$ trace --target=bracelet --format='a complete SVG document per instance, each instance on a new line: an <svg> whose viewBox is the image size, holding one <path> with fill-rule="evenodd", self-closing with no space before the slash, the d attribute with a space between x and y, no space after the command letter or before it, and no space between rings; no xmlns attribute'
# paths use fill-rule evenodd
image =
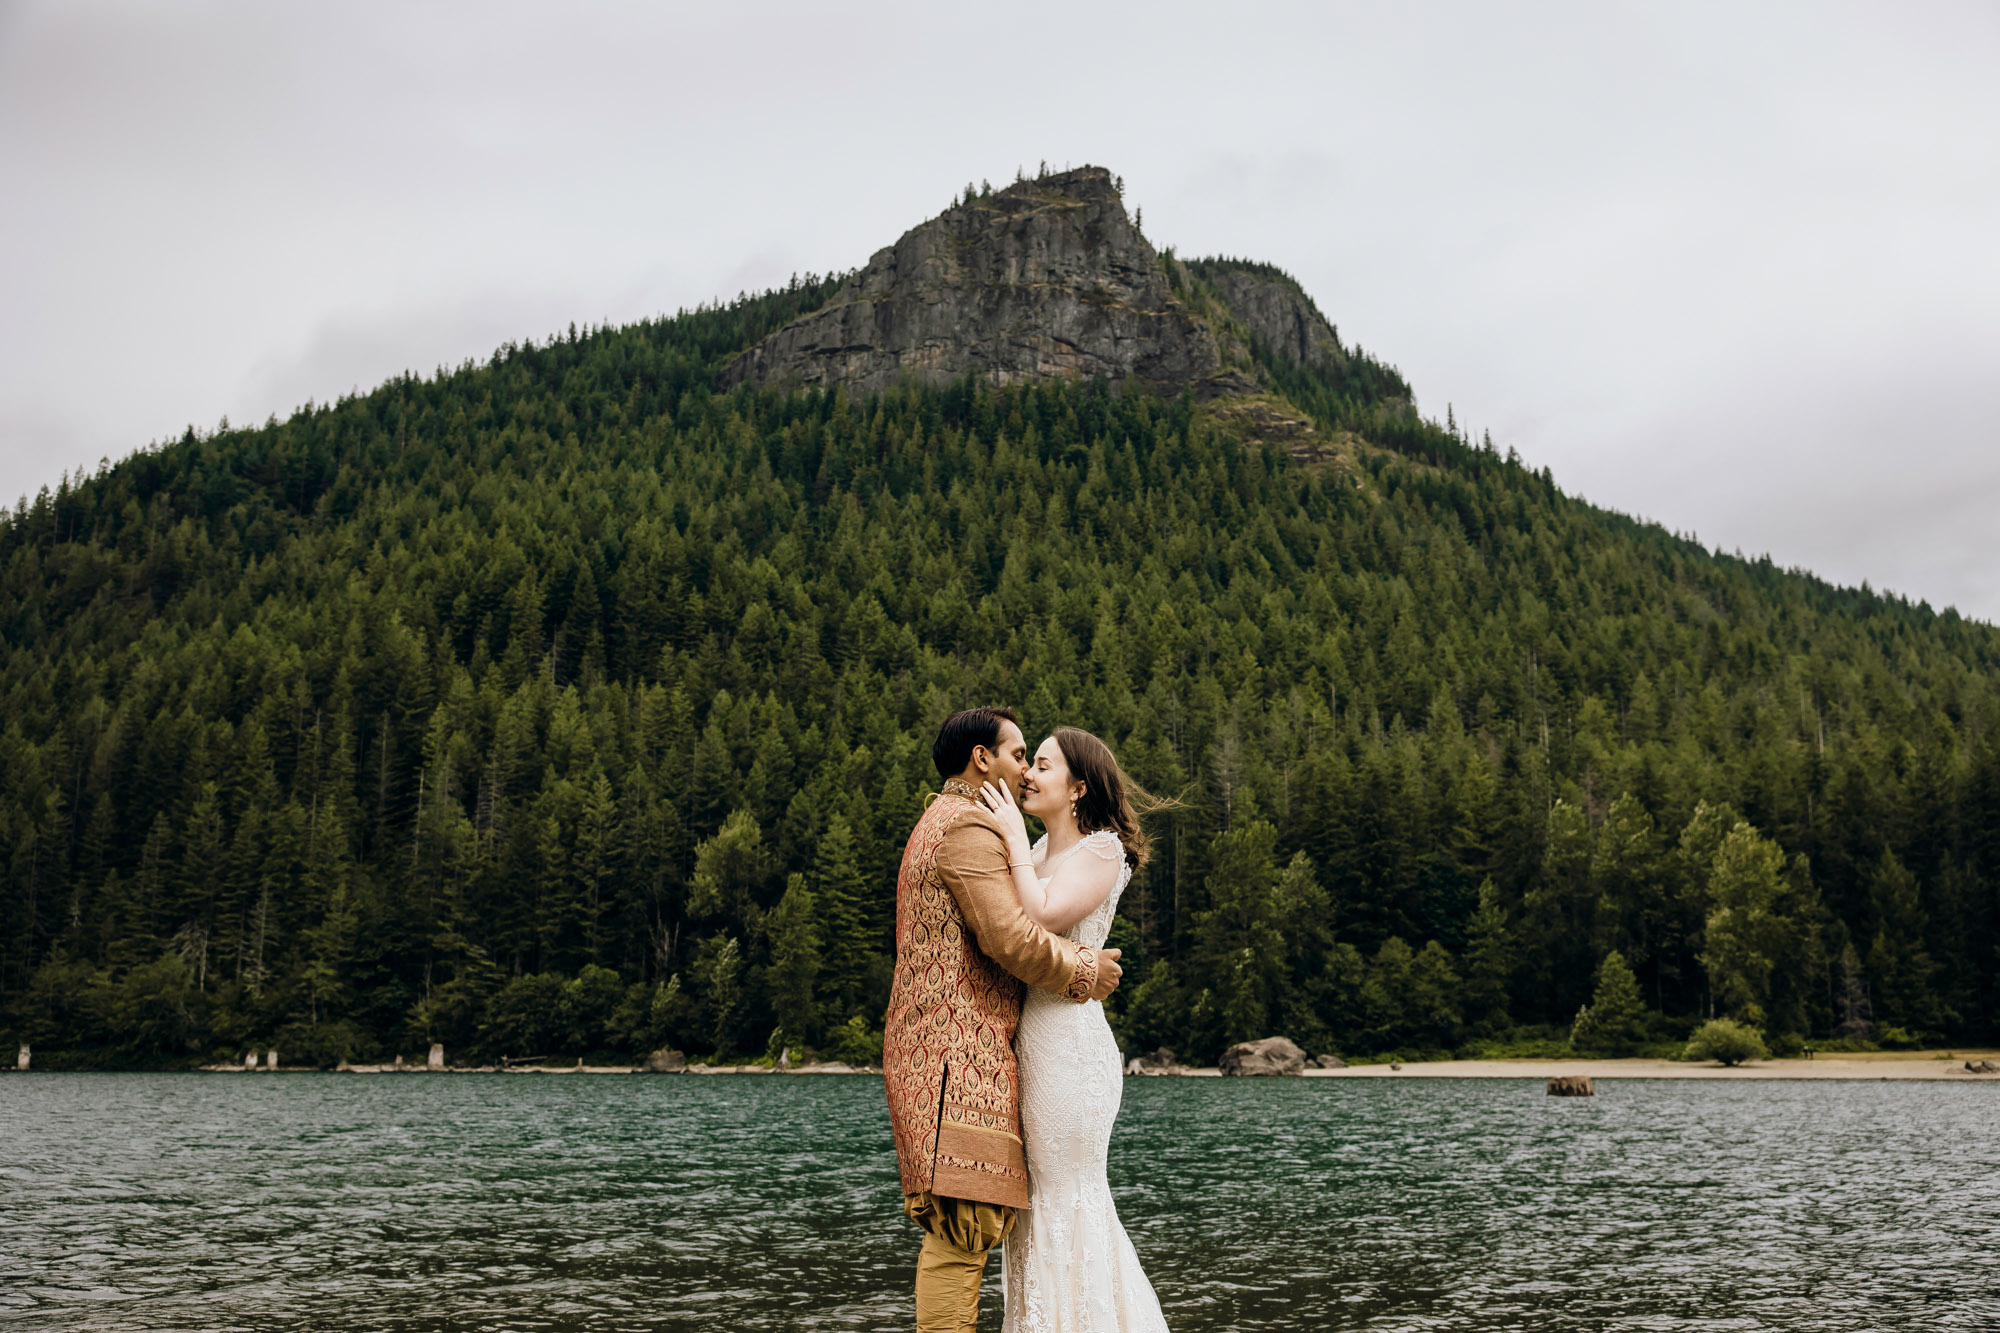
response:
<svg viewBox="0 0 2000 1333"><path fill-rule="evenodd" d="M1010 869L1015 868L1033 868L1033 863L1030 861L1011 861L1007 863Z"/></svg>

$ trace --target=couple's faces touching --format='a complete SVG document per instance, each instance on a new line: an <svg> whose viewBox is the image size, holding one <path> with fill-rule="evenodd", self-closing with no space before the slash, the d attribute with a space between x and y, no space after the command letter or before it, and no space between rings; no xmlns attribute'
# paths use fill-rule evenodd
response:
<svg viewBox="0 0 2000 1333"><path fill-rule="evenodd" d="M1085 792L1085 784L1072 780L1063 752L1053 737L1045 739L1029 761L1024 736L1016 724L1003 719L1000 723L997 751L977 746L972 765L978 772L978 781L1002 784L1015 796L1024 812L1045 819L1062 811Z"/></svg>

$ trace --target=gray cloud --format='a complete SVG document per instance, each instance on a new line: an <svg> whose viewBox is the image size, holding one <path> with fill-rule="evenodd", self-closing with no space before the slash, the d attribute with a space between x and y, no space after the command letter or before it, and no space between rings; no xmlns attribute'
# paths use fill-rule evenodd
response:
<svg viewBox="0 0 2000 1333"><path fill-rule="evenodd" d="M623 321L862 261L964 185L1038 163L1099 161L1121 172L1157 243L1269 259L1295 272L1348 337L1401 366L1428 410L1486 428L1585 497L1778 561L2000 619L2000 459L1992 423L2000 419L2000 152L2000 12L1985 6L1253 6L1222 22L1212 7L944 9L919 5L686 7L421 5L369 12L240 4L71 3L0 5L0 436L0 495L32 491L62 471L220 417L251 420L578 322Z"/></svg>

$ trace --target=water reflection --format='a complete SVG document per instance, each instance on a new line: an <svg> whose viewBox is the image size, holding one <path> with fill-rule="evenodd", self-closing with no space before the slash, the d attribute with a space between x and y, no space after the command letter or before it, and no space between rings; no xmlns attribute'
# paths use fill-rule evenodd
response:
<svg viewBox="0 0 2000 1333"><path fill-rule="evenodd" d="M916 1231L897 1214L894 1164L878 1081L852 1078L33 1075L0 1079L0 1322L56 1329L905 1329ZM2000 1327L2000 1102L1991 1088L1953 1084L1604 1082L1596 1099L1549 1099L1530 1081L1132 1080L1112 1157L1120 1208L1175 1329L1847 1329ZM997 1274L986 1313L997 1328Z"/></svg>

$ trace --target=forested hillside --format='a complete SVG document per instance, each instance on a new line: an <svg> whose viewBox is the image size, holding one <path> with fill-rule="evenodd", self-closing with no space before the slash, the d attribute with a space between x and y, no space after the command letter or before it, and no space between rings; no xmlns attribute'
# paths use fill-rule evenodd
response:
<svg viewBox="0 0 2000 1333"><path fill-rule="evenodd" d="M0 1036L34 1043L38 1065L190 1063L275 1045L288 1060L365 1059L443 1042L454 1057L682 1050L758 1057L786 1042L866 1057L886 1001L895 862L928 790L931 732L954 706L1003 701L1022 710L1031 740L1059 721L1098 730L1152 791L1178 796L1114 931L1131 967L1113 1013L1126 1043L1211 1058L1225 1042L1283 1032L1315 1050L1412 1052L1527 1040L1561 1043L1607 974L1606 1020L1576 1033L1586 1047L1631 1050L1715 1013L1746 1017L1779 1043L1995 1036L2000 854L2000 631L1722 554L1562 494L1550 477L1416 416L1395 373L1355 352L1338 370L1310 370L1257 348L1266 375L1328 432L1367 441L1349 460L1314 465L1232 434L1202 405L1088 384L891 390L875 398L713 386L720 366L835 288L817 279L725 308L505 348L487 363L143 452L21 505L0 532ZM1624 1013L1615 991L1629 967L1645 1013Z"/></svg>

